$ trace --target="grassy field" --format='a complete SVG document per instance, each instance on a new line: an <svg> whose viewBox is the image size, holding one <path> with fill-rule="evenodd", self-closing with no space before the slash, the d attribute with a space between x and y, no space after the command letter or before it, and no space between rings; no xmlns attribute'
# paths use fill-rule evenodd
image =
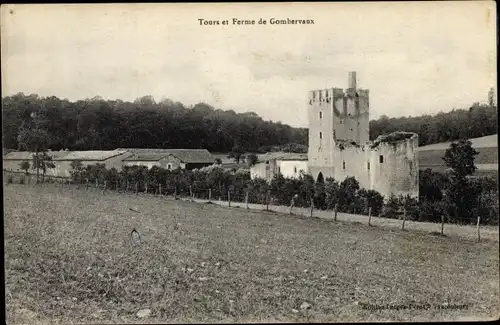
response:
<svg viewBox="0 0 500 325"><path fill-rule="evenodd" d="M382 227L369 227L363 224L313 219L173 200L113 193L102 196L100 192L61 188L48 185L42 187L9 184L4 186L4 225L7 323L11 324L64 323L258 322L456 320L497 318L500 312L498 241L486 239L480 242L452 237L438 237L418 232L408 232ZM132 241L131 232L135 227L142 235L142 242ZM140 309L150 309L149 317L137 318ZM382 305L400 309L375 309ZM466 308L452 308L459 304Z"/></svg>

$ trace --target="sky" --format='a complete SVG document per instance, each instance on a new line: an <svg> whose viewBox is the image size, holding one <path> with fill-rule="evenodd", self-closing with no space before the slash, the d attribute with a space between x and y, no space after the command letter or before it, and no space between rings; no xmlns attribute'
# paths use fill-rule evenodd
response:
<svg viewBox="0 0 500 325"><path fill-rule="evenodd" d="M132 100L150 94L158 101L167 98L188 105L204 102L218 108L239 112L254 111L267 120L279 121L294 126L307 126L307 95L310 90L336 87L347 88L348 71L357 71L357 87L370 90L370 118L376 118L383 114L392 117L438 113L456 108L467 108L475 102L486 102L489 88L496 84L496 10L494 1L473 1L469 2L420 2L396 3L378 2L354 3L152 4L39 5L1 5L2 96L20 93L66 98L72 101L100 96L106 99ZM314 20L314 24L270 24L270 18ZM240 20L255 20L256 25L234 25L233 18ZM199 19L219 21L219 25L200 25ZM267 21L267 25L257 24L260 18Z"/></svg>

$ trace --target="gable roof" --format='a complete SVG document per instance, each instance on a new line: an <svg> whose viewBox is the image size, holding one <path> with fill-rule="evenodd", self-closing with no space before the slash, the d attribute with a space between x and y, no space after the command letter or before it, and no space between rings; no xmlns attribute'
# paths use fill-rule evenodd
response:
<svg viewBox="0 0 500 325"><path fill-rule="evenodd" d="M204 149L170 149L169 153L176 157L185 163L213 163L215 159L208 150Z"/></svg>
<svg viewBox="0 0 500 325"><path fill-rule="evenodd" d="M8 153L2 158L5 160L30 160L33 158L34 152L24 151L13 151ZM57 160L64 156L68 155L69 151L49 151L46 153L54 159L52 160Z"/></svg>
<svg viewBox="0 0 500 325"><path fill-rule="evenodd" d="M139 152L123 160L126 161L158 161L168 156L170 154L165 153L147 152Z"/></svg>
<svg viewBox="0 0 500 325"><path fill-rule="evenodd" d="M184 163L213 163L215 159L208 150L204 149L151 149L129 148L121 148L118 150L125 150L131 153L135 156L143 155L147 154L147 155L151 154L162 155L166 156L171 154L172 155L180 160ZM155 157L154 155L151 157Z"/></svg>
<svg viewBox="0 0 500 325"><path fill-rule="evenodd" d="M308 159L308 155L304 153L297 153L277 152L271 152L258 156L259 160L259 162L270 160L284 160L307 161Z"/></svg>
<svg viewBox="0 0 500 325"><path fill-rule="evenodd" d="M122 154L126 152L121 150L115 150L111 151L73 151L67 152L67 155L53 159L56 160L63 160L67 161L70 160L93 161L103 161L117 156Z"/></svg>

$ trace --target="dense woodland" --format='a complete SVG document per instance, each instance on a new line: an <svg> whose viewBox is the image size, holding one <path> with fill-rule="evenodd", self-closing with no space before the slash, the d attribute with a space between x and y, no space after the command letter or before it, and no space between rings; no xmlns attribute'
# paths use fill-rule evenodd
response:
<svg viewBox="0 0 500 325"><path fill-rule="evenodd" d="M168 100L157 102L150 95L140 98L133 102L126 102L119 100L104 100L98 97L92 99L73 102L55 97L42 98L36 95L20 94L2 98L3 135L4 149L19 149L18 137L19 131L24 122L29 121L32 113L37 113L44 121L43 126L49 136L48 149L57 150L65 148L71 150L109 150L122 147L149 148L204 148L214 152L230 152L235 145L241 147L244 151L263 152L270 150L282 150L300 152L307 152L308 137L306 128L294 128L279 122L266 121L253 112L238 113L216 109L202 102L188 108L181 103ZM431 116L389 118L385 116L370 122L370 137L374 140L378 135L400 130L418 132L421 145L454 140L464 137L469 138L478 137L497 133L497 108L493 106L474 104L471 108L455 110Z"/></svg>

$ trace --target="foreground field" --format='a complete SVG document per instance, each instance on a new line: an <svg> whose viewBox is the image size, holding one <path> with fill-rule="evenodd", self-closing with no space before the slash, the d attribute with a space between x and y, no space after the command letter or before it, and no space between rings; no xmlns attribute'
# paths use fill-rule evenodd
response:
<svg viewBox="0 0 500 325"><path fill-rule="evenodd" d="M4 187L4 221L7 323L126 323L165 322L378 321L478 319L497 318L500 312L498 242L487 239L479 243L456 237L441 238L422 233L319 219L310 219L203 204L113 193L103 196L98 192L59 188L54 186L28 186L9 184ZM140 244L132 240L131 231L135 228L143 235ZM150 316L138 318L137 311L149 308Z"/></svg>

